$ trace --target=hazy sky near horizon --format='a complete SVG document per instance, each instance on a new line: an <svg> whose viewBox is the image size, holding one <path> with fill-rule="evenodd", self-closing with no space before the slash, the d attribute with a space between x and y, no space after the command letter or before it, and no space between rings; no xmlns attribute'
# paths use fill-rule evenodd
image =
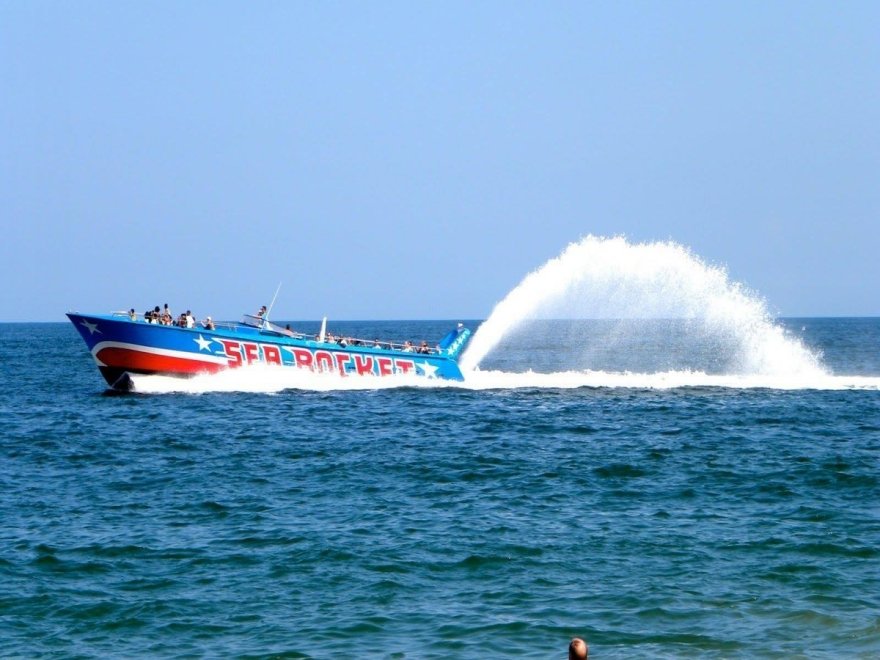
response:
<svg viewBox="0 0 880 660"><path fill-rule="evenodd" d="M525 276L584 235L626 235L631 241L675 240L764 296L772 312L787 316L880 315L880 3L874 2L238 2L10 2L0 2L0 178L2 321L62 320L65 310L99 311L164 304L227 319L266 303L282 281L274 318L315 319L483 318Z"/></svg>

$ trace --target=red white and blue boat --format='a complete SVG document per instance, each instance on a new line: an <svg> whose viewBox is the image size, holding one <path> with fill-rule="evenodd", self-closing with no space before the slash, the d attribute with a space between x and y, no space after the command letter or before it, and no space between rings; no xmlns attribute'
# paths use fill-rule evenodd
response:
<svg viewBox="0 0 880 660"><path fill-rule="evenodd" d="M383 377L399 374L409 374L430 378L464 380L457 360L472 333L460 323L435 346L412 347L410 343L332 337L326 331L326 318L319 335L308 335L283 328L262 317L246 315L241 322L182 327L145 321L142 316L124 313L102 314L84 314L72 312L67 315L84 340L105 380L114 389L126 391L132 388L130 374L155 374L187 377L255 364L271 365L334 373L344 377L357 375Z"/></svg>

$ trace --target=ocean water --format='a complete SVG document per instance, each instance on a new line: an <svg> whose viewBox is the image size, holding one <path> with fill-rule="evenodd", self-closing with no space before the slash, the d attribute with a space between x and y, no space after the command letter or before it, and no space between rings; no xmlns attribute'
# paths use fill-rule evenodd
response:
<svg viewBox="0 0 880 660"><path fill-rule="evenodd" d="M104 382L70 324L0 324L0 657L192 657L563 658L572 635L586 638L593 658L871 658L880 656L880 319L758 319L742 308L720 318L707 314L682 320L550 322L546 305L526 319L495 312L477 333L467 379L460 384L341 379L258 368L190 380L137 378L138 395L106 396ZM448 330L449 322L348 323L333 326L343 334L434 340Z"/></svg>

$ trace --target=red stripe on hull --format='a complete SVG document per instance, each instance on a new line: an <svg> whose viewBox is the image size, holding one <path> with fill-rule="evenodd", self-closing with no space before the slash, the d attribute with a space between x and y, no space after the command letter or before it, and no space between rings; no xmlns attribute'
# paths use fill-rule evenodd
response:
<svg viewBox="0 0 880 660"><path fill-rule="evenodd" d="M158 355L130 349L115 347L102 348L95 357L106 366L134 372L145 373L192 374L209 372L214 373L227 367L214 363L170 356Z"/></svg>

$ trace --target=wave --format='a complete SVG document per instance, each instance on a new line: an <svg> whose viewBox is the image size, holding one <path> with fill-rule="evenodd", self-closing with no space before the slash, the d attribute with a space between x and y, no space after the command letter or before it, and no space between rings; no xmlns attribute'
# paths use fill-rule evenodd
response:
<svg viewBox="0 0 880 660"><path fill-rule="evenodd" d="M187 379L159 376L133 376L134 392L146 394L163 394L172 393L203 394L220 392L262 393L273 394L294 390L317 392L383 390L405 388L440 389L458 389L476 391L538 389L572 389L583 388L669 390L685 388L763 389L782 390L880 390L880 377L820 374L809 377L795 374L783 375L749 374L708 374L704 372L675 370L655 373L642 373L595 371L570 371L547 373L528 371L517 373L493 370L475 370L465 373L464 381L429 380L411 375L400 375L387 377L357 376L342 378L335 374L323 374L274 366L254 365L224 372L202 375Z"/></svg>

